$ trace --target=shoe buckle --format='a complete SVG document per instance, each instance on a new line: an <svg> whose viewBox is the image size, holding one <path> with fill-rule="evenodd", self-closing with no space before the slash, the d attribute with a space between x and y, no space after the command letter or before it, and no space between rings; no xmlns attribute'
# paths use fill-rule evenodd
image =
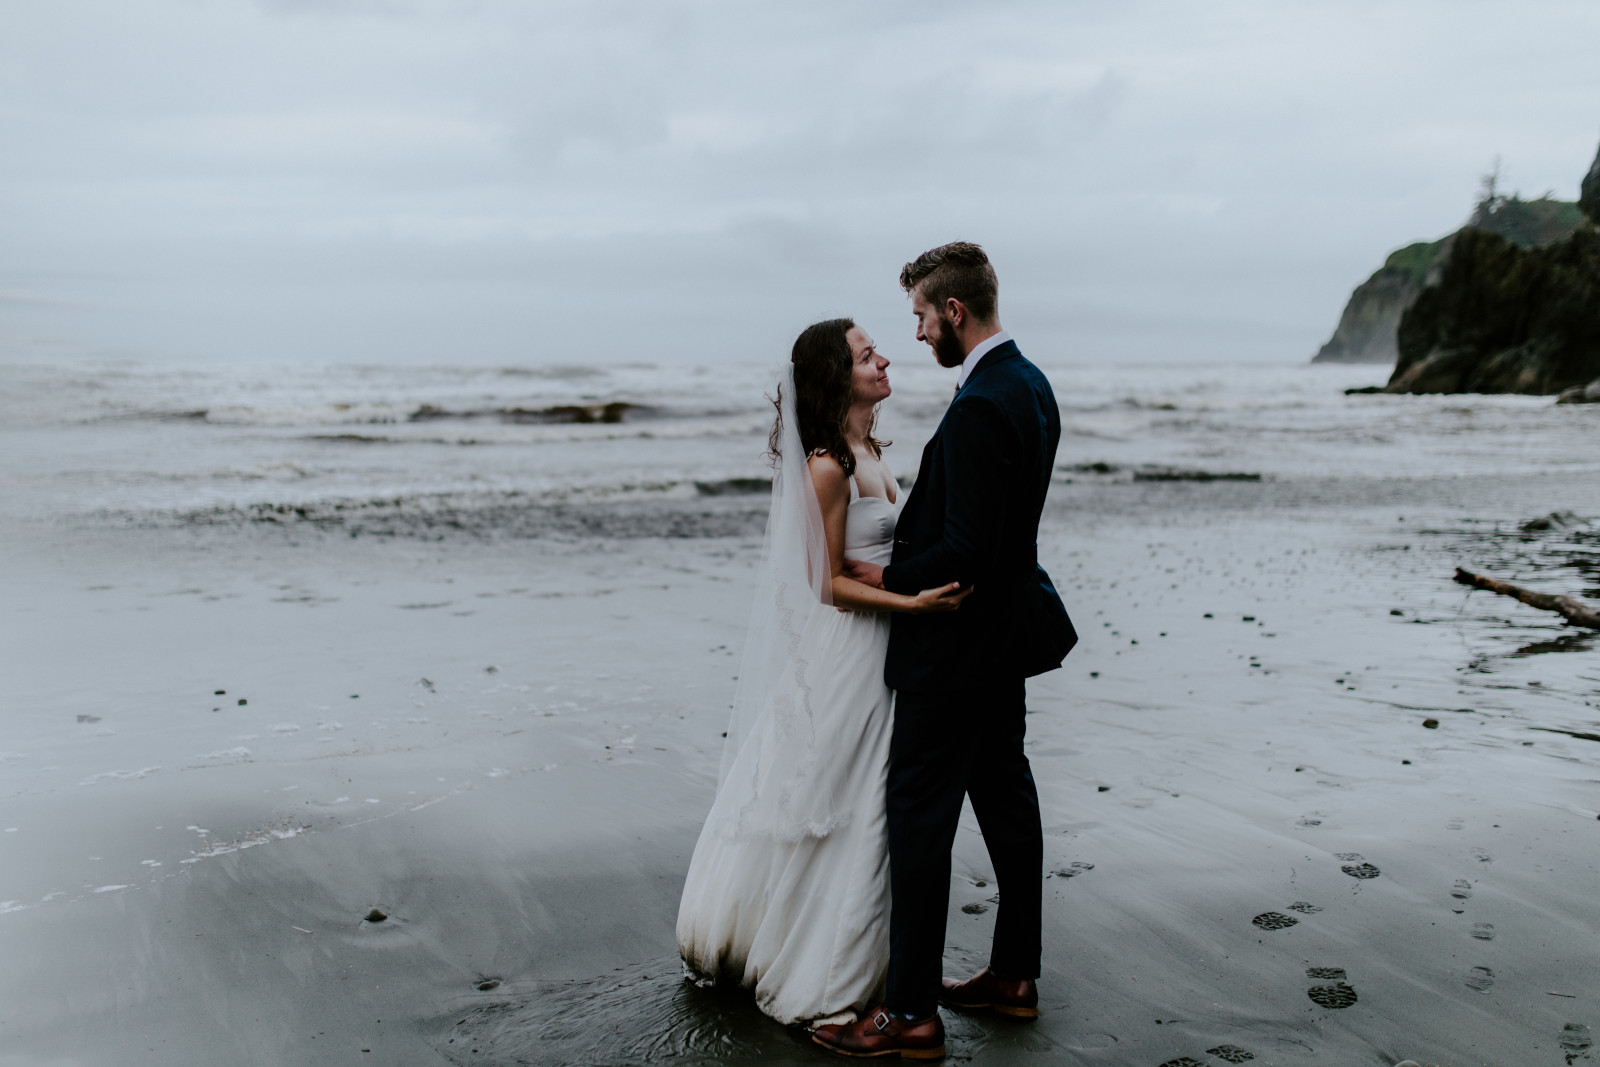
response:
<svg viewBox="0 0 1600 1067"><path fill-rule="evenodd" d="M873 1017L872 1022L880 1032L887 1032L892 1024L892 1021L885 1011L879 1010Z"/></svg>

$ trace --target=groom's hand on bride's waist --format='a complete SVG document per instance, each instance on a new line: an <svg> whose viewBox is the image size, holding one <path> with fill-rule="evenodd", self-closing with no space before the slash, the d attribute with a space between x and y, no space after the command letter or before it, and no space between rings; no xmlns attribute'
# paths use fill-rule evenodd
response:
<svg viewBox="0 0 1600 1067"><path fill-rule="evenodd" d="M844 564L844 575L867 586L879 589L884 589L882 578L883 567L862 561L846 560Z"/></svg>

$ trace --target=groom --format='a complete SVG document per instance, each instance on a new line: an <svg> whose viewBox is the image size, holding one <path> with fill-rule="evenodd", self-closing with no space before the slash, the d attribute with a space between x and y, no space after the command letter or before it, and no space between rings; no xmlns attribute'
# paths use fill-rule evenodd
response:
<svg viewBox="0 0 1600 1067"><path fill-rule="evenodd" d="M923 453L916 480L896 528L892 562L886 567L848 562L848 576L891 591L911 594L955 580L974 592L957 613L893 616L885 673L886 683L897 691L887 788L891 890L890 957L884 1006L852 1024L818 1027L815 1041L844 1055L936 1058L944 1054L944 1031L936 1004L1036 1018L1041 948L1042 836L1037 794L1024 748L1025 678L1058 667L1077 638L1061 602L1037 559L1037 533L1059 438L1059 411L1048 381L999 325L996 273L979 245L959 241L932 249L904 267L899 281L912 300L918 339L930 345L940 366L959 369L956 396ZM965 982L941 978L953 846L964 795L971 799L1001 893L989 966Z"/></svg>

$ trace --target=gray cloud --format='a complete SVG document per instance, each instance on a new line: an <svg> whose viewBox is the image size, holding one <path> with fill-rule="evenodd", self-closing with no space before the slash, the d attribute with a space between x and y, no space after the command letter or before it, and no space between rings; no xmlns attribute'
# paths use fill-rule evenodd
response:
<svg viewBox="0 0 1600 1067"><path fill-rule="evenodd" d="M811 317L851 311L889 347L909 351L897 267L925 247L959 236L985 242L1001 270L1006 323L1034 344L1084 358L1306 359L1331 328L1346 294L1393 246L1448 231L1467 214L1478 174L1500 153L1515 187L1570 196L1600 134L1600 74L1588 53L1600 16L1589 3L1535 3L1514 21L1478 4L1059 3L754 5L717 0L582 4L376 0L59 1L0 13L0 287L31 298L0 302L0 359L95 351L216 359L423 360L771 356Z"/></svg>

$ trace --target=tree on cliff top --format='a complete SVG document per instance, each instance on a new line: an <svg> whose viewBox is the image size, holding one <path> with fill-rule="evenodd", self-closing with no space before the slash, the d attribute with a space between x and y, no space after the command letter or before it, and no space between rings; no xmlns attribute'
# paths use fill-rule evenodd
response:
<svg viewBox="0 0 1600 1067"><path fill-rule="evenodd" d="M1503 164L1497 155L1490 171L1480 178L1480 195L1465 226L1495 233L1521 247L1530 248L1547 245L1566 238L1583 223L1583 214L1575 203L1554 199L1550 192L1531 200L1524 200L1517 191L1507 195L1500 191L1504 181ZM1440 247L1440 254L1448 254L1448 247Z"/></svg>
<svg viewBox="0 0 1600 1067"><path fill-rule="evenodd" d="M1480 195L1468 225L1479 225L1497 213L1507 198L1499 193L1499 188L1504 176L1503 160L1497 155L1494 160L1490 170L1480 178Z"/></svg>

